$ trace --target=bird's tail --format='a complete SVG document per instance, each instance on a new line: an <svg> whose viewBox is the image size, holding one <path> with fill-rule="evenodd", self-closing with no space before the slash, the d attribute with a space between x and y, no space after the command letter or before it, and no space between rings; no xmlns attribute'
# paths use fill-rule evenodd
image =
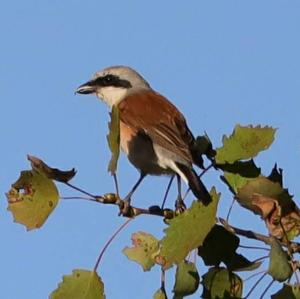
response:
<svg viewBox="0 0 300 299"><path fill-rule="evenodd" d="M208 191L203 183L200 179L197 174L193 168L185 165L184 164L176 163L176 165L180 171L179 175L181 176L183 180L187 181L188 184L191 190L196 197L198 199L202 201L204 205L208 205L212 200L210 195Z"/></svg>

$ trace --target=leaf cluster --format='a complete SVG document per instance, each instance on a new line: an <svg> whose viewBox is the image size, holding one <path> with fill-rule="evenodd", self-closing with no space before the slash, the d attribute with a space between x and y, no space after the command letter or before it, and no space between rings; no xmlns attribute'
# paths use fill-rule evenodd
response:
<svg viewBox="0 0 300 299"><path fill-rule="evenodd" d="M300 234L300 213L295 201L283 184L283 171L275 165L269 175L264 175L254 159L259 153L268 149L274 140L276 130L270 127L237 125L231 135L223 137L223 145L215 149L207 135L196 138L193 150L199 161L205 156L211 165L203 170L201 177L211 168L217 173L221 172L220 179L228 188L232 196L233 203L237 202L241 207L260 217L268 230L269 235L265 236L231 226L229 222L230 211L226 221L219 221L217 214L218 204L223 198L214 186L210 191L212 202L205 207L197 198L180 215L169 209L162 210L158 207L142 208L132 208L131 216L146 214L163 216L165 224L163 239L159 239L147 232L138 231L132 235L132 245L122 249L127 258L139 264L144 271L149 271L154 267L160 267L162 272L161 285L152 298L167 298L165 275L171 267L176 267L175 282L173 289L173 298L178 299L195 293L202 284L202 298L243 298L244 280L236 273L243 271L252 273L261 267L265 258L268 263L268 268L260 278L267 276L278 283L284 283L281 290L274 294L271 298L300 298L299 283L291 284L292 277L298 271L300 262L296 260L295 253L300 252L300 245L292 240ZM115 194L108 193L102 196L95 196L69 183L76 174L75 170L63 171L49 166L37 157L27 156L33 169L22 171L18 179L7 193L8 209L13 215L15 221L23 225L29 230L41 227L58 204L60 198L57 183L62 183L82 193L94 202L120 205L123 201ZM71 275L64 276L57 289L49 296L54 299L65 298L105 298L103 282L96 272L102 255L102 251L93 270L74 270ZM109 127L108 142L112 155L108 168L112 176L116 174L120 147L119 116L117 108L113 108ZM240 237L252 238L265 243L268 254L264 259L252 261L239 251L242 247ZM192 252L202 259L207 268L207 273L200 274L195 263L190 258ZM115 237L117 232L109 242Z"/></svg>

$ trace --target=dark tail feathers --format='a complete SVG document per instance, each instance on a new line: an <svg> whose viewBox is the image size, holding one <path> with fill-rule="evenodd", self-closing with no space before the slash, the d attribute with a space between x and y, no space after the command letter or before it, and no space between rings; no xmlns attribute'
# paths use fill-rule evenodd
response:
<svg viewBox="0 0 300 299"><path fill-rule="evenodd" d="M182 164L176 163L177 166L181 171L187 179L188 181L189 186L196 198L202 201L204 205L208 205L212 200L210 195L208 191L205 186L200 179L194 169Z"/></svg>

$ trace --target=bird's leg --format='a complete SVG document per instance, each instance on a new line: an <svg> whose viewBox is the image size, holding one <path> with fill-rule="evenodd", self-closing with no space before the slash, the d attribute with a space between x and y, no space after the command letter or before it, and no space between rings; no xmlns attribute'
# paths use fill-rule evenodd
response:
<svg viewBox="0 0 300 299"><path fill-rule="evenodd" d="M165 203L168 195L169 193L170 188L172 184L174 177L174 175L172 175L168 184L163 200L161 207L161 210L165 209L164 208Z"/></svg>
<svg viewBox="0 0 300 299"><path fill-rule="evenodd" d="M130 209L131 197L144 178L145 178L146 174L142 173L141 173L139 178L138 180L135 184L130 191L123 200L124 201L124 205L120 213L120 214L124 216L128 216L129 210Z"/></svg>
<svg viewBox="0 0 300 299"><path fill-rule="evenodd" d="M182 198L181 191L181 179L179 175L177 174L176 174L178 190L178 194L175 205L175 211L179 213L182 213L186 208L186 207Z"/></svg>

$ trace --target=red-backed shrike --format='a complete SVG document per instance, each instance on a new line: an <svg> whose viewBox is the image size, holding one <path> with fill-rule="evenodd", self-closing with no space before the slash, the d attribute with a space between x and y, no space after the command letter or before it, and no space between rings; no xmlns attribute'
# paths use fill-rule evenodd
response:
<svg viewBox="0 0 300 299"><path fill-rule="evenodd" d="M176 175L178 180L178 187L179 193L177 204L182 203L180 188L180 178L186 182L196 197L201 200L206 204L210 203L211 198L206 188L199 178L192 165L195 164L202 168L202 158L197 155L193 148L195 140L187 125L184 117L176 107L164 97L160 94L152 89L147 81L139 74L134 70L125 66L112 66L96 73L91 80L80 86L75 93L84 94L93 94L104 101L110 108L115 105L119 108L120 122L120 145L130 161L140 172L140 178L126 197L129 206L131 196L144 177L148 174L153 175Z"/></svg>

